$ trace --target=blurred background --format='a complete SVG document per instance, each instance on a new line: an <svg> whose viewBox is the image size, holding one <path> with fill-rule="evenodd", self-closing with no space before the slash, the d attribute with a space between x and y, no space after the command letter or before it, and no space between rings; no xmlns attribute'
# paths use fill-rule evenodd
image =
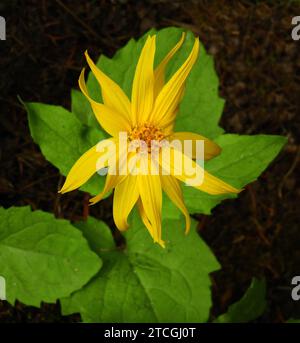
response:
<svg viewBox="0 0 300 343"><path fill-rule="evenodd" d="M193 31L200 39L210 54L214 56L216 69L220 79L220 95L227 101L220 125L228 132L244 134L279 134L289 137L289 143L264 174L234 201L228 200L214 209L212 216L197 215L199 233L211 248L222 265L222 270L212 273L213 287L213 307L211 313L212 318L227 310L228 306L240 298L250 284L252 277L265 277L267 284L267 309L258 322L282 322L291 317L300 318L300 303L291 299L291 278L300 274L299 181L297 171L300 152L299 143L300 77L300 41L293 41L291 37L291 18L300 14L300 1L244 1L206 0L201 1L155 0L138 1L128 0L8 0L0 0L0 15L6 19L7 31L6 41L0 41L0 114L1 118L0 183L1 206L5 207L26 205L51 212L57 216L78 220L86 217L89 213L113 226L110 197L93 208L88 207L89 194L77 191L64 195L63 201L57 191L64 179L52 165L47 162L30 136L26 113L17 98L17 94L24 100L60 105L70 108L70 88L77 88L78 75L85 64L83 53L87 48L95 60L102 53L110 57L132 37L137 38L152 27L179 26ZM38 309L17 303L14 307L0 300L0 322L67 322L80 320L79 314L62 318L59 304L52 305L44 304Z"/></svg>

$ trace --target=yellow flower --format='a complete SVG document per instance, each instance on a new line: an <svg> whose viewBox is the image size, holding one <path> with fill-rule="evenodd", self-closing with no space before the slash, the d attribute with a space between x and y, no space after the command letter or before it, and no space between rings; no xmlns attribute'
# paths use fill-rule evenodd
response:
<svg viewBox="0 0 300 343"><path fill-rule="evenodd" d="M129 141L142 140L146 142L148 149L152 140L160 141L178 139L179 141L192 140L193 144L198 140L204 140L204 159L207 160L219 154L221 150L215 143L204 137L194 133L186 132L173 132L175 117L184 92L185 82L191 70L197 59L199 50L199 41L196 37L192 50L184 63L165 84L165 69L167 64L183 43L185 37L184 33L180 40L155 69L153 68L156 45L156 35L148 36L139 58L135 73L132 87L131 102L120 87L97 67L86 52L86 59L101 88L103 103L99 103L90 98L85 82L83 69L79 79L79 85L83 93L89 101L96 117L103 129L113 137L99 143L79 158L70 171L60 192L63 193L71 191L81 186L98 170L105 167L114 168L110 163L110 158L103 158L105 149L100 150L110 142L115 143L118 153L115 162L122 164L120 156L136 156L135 152L129 152L120 145L118 138L120 132L127 132ZM190 219L188 211L185 206L179 181L188 182L195 171L200 171L204 177L202 183L193 187L210 194L236 193L240 191L203 170L194 160L175 147L160 145L159 150L159 160L160 166L157 175L150 173L153 163L150 153L139 156L139 166L145 169L149 172L108 174L103 191L89 201L93 204L101 200L106 193L114 189L113 215L116 226L122 231L128 228L127 218L136 203L142 219L154 241L164 246L161 235L162 189L184 215L186 219L186 233L190 227ZM190 165L190 171L178 171L177 160ZM161 158L164 152L169 152L170 159ZM162 168L170 171L169 175L162 174Z"/></svg>

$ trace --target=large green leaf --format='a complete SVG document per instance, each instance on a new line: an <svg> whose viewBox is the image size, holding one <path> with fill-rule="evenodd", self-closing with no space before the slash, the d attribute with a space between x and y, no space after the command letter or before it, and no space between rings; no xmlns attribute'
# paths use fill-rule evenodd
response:
<svg viewBox="0 0 300 343"><path fill-rule="evenodd" d="M26 103L25 105L28 113L29 125L32 136L35 142L39 145L42 152L46 159L59 169L62 174L66 176L77 159L86 151L105 137L102 130L84 125L78 120L74 114L59 106L50 105L39 103ZM105 178L96 173L88 182L81 187L81 189L94 195L98 194L103 187Z"/></svg>
<svg viewBox="0 0 300 343"><path fill-rule="evenodd" d="M65 220L55 219L51 214L40 211L31 211L29 207L13 207L7 210L0 207L0 275L6 279L7 300L13 304L17 299L28 305L40 306L41 301L50 302L55 302L57 298L67 296L87 283L99 270L102 264L101 259L89 249L87 242L83 237L81 233Z"/></svg>
<svg viewBox="0 0 300 343"><path fill-rule="evenodd" d="M227 182L238 188L242 188L249 183L257 179L260 174L265 170L271 161L275 158L286 142L286 138L281 136L265 135L241 136L233 134L227 134L217 137L216 142L222 147L222 153L217 157L205 163L205 169L209 172ZM236 197L234 195L228 194L217 196L213 196L197 190L188 186L184 186L183 189L185 201L188 208L191 213L201 213L210 214L212 208L222 201L223 199Z"/></svg>
<svg viewBox="0 0 300 343"><path fill-rule="evenodd" d="M62 308L64 314L80 312L84 322L203 322L207 321L211 304L210 280L209 273L219 268L218 263L209 249L197 234L195 230L195 222L193 222L192 229L187 237L184 233L184 223L179 220L164 220L163 225L164 231L167 242L167 248L163 249L153 242L149 234L135 212L131 219L131 226L126 234L127 246L125 250L121 251L117 250L112 239L108 239L108 229L101 223L92 218L81 224L80 228L94 250L104 260L104 266L96 277L87 285L67 298L61 300Z"/></svg>
<svg viewBox="0 0 300 343"><path fill-rule="evenodd" d="M237 302L229 306L228 311L217 318L214 322L221 323L237 323L248 322L257 318L262 315L265 310L266 306L266 284L265 280L259 280L254 278L251 283L251 284L242 298Z"/></svg>

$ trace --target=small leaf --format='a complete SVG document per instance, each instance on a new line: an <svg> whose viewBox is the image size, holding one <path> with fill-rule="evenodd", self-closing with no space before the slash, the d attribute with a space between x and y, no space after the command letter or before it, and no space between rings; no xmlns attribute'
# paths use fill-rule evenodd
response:
<svg viewBox="0 0 300 343"><path fill-rule="evenodd" d="M220 316L214 322L221 323L237 323L248 322L257 318L263 314L265 310L266 306L266 284L265 280L259 280L255 278L252 281L250 286L247 290L243 297L237 302L229 306L227 313Z"/></svg>
<svg viewBox="0 0 300 343"><path fill-rule="evenodd" d="M101 268L102 261L95 253L90 250L86 240L82 237L81 233L65 220L54 218L51 214L40 211L31 211L29 207L13 207L8 209L0 208L0 275L6 278L7 300L13 305L16 299L28 305L40 306L41 301L52 303L61 297L67 296L87 283Z"/></svg>
<svg viewBox="0 0 300 343"><path fill-rule="evenodd" d="M38 103L26 103L25 105L28 113L29 125L32 136L35 142L39 145L42 152L46 159L59 169L62 174L66 176L74 164L81 155L105 137L102 130L85 126L77 119L75 115L63 108L63 107ZM88 182L81 187L81 189L94 195L98 194L103 187L105 178L96 173Z"/></svg>
<svg viewBox="0 0 300 343"><path fill-rule="evenodd" d="M222 150L221 154L215 158L205 163L205 169L209 172L234 186L238 188L242 188L249 183L257 179L260 174L264 171L272 160L276 157L286 142L286 138L281 136L267 135L256 135L250 136L244 135L226 134L217 138L216 142L221 146ZM183 188L185 201L190 213L199 213L210 214L211 209L223 200L227 198L233 198L237 196L230 194L226 194L218 196L213 196L197 190L191 187L185 186Z"/></svg>
<svg viewBox="0 0 300 343"><path fill-rule="evenodd" d="M197 234L195 230L195 221L189 236L184 234L184 222L177 220L164 220L164 230L167 234L168 244L166 250L154 244L148 232L141 222L136 212L132 215L130 228L126 234L127 248L123 251L118 251L107 238L108 229L91 217L86 223L81 224L81 229L93 248L104 261L104 266L96 277L87 285L67 298L61 300L63 313L68 314L80 312L84 322L203 322L207 321L211 304L211 297L209 273L216 270L220 267L210 250ZM102 244L99 237L103 237Z"/></svg>

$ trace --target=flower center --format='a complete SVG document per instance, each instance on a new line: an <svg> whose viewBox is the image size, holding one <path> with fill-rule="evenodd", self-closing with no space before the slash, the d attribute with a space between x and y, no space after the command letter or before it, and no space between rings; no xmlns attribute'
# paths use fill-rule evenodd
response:
<svg viewBox="0 0 300 343"><path fill-rule="evenodd" d="M165 138L165 137L162 131L158 128L150 124L146 123L141 126L137 126L133 127L128 136L128 137L130 141L137 140L143 141L147 144L148 149L151 148L151 141L159 142Z"/></svg>

